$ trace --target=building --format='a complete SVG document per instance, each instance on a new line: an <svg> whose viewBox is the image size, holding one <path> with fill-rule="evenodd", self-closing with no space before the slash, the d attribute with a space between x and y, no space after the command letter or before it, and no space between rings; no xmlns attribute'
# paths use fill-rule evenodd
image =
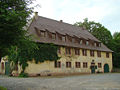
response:
<svg viewBox="0 0 120 90"><path fill-rule="evenodd" d="M28 62L28 67L26 67L25 72L29 74L30 75L40 75L44 74L48 75L55 74L60 74L79 73L87 73L106 72L111 72L112 68L112 50L111 50L108 48L97 39L84 28L75 26L70 24L64 23L62 20L58 21L50 19L44 17L38 16L38 13L36 12L32 22L30 24L28 30L31 35L33 35L34 38L32 39L36 42L41 43L54 43L54 44L59 46L58 55L58 56L62 57L57 62L51 61L46 61L42 63L35 64L34 60ZM22 72L21 71L21 67L19 65L18 69L18 73ZM4 65L3 64L2 67L2 71L4 67Z"/></svg>
<svg viewBox="0 0 120 90"><path fill-rule="evenodd" d="M59 46L58 55L62 58L56 62L50 61L46 61L43 63L35 64L34 61L30 62L28 62L29 64L25 71L26 72L30 74L40 74L45 73L49 74L56 73L86 73L105 72L111 72L112 68L112 51L103 44L91 34L86 30L84 28L75 26L70 24L64 23L62 20L58 21L50 19L44 17L38 16L38 13L36 12L33 20L29 27L29 33L33 35L34 36L34 40L35 42L44 43L53 43Z"/></svg>

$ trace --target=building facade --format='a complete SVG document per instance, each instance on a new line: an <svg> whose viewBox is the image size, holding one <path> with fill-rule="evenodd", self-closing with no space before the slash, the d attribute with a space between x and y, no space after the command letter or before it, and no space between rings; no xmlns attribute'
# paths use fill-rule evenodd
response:
<svg viewBox="0 0 120 90"><path fill-rule="evenodd" d="M30 62L28 62L29 66L26 68L25 72L27 72L29 74L42 74L47 73L45 74L60 73L87 73L106 72L111 72L112 68L112 51L103 44L91 34L86 30L84 28L75 26L70 24L65 23L61 20L62 21L58 21L50 19L43 17L37 15L37 12L36 12L33 20L28 29L29 33L34 36L33 40L38 43L54 43L54 44L59 46L58 52L58 56L62 57L57 61L56 62L52 61L49 61L49 60L42 63L35 64L34 60Z"/></svg>

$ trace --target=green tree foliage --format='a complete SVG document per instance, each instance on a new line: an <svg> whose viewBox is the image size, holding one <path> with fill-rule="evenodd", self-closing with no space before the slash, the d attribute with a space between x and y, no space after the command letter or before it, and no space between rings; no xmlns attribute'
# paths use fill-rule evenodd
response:
<svg viewBox="0 0 120 90"><path fill-rule="evenodd" d="M32 9L28 7L32 2L32 0L0 0L0 58L6 55L8 55L8 59L10 62L14 62L13 66L14 65L20 64L21 65L23 70L22 72L23 74L25 69L28 65L28 63L26 62L33 60L34 58L36 63L45 61L46 60L56 60L58 59L57 52L57 46L56 46L52 44L37 44L31 40L31 36L29 36L25 27L27 24L29 19L28 19L31 13L32 13Z"/></svg>
<svg viewBox="0 0 120 90"><path fill-rule="evenodd" d="M25 69L28 65L28 63L26 62L31 61L34 59L36 63L41 62L43 62L47 60L54 61L58 60L59 58L57 54L57 46L56 46L53 44L43 44L37 43L39 44L34 44L35 43L33 42L25 42L23 46L19 47L12 46L10 50L8 51L10 52L8 56L8 58L9 60L14 62L15 64L15 65L19 63L20 66L21 64L23 71L22 71L23 73ZM33 44L33 45L31 45L29 44ZM38 46L35 46L36 45Z"/></svg>
<svg viewBox="0 0 120 90"><path fill-rule="evenodd" d="M113 38L109 44L109 47L114 51L113 54L113 66L119 68L120 68L120 32L116 32L113 34Z"/></svg>
<svg viewBox="0 0 120 90"><path fill-rule="evenodd" d="M27 19L32 11L32 9L27 7L31 2L30 0L0 0L0 60L1 58L1 57L7 55L8 53L8 48L10 48L12 46L20 46L20 41L21 43L22 39L26 38L25 36L26 32L23 27L25 26L28 20L29 19Z"/></svg>
<svg viewBox="0 0 120 90"><path fill-rule="evenodd" d="M35 55L34 53L34 58L36 62L36 63L41 62L43 62L47 60L51 61L55 61L59 59L58 55L57 54L58 46L55 45L51 43L52 44L39 44L38 42L37 46L38 44L38 49L35 49L34 51Z"/></svg>
<svg viewBox="0 0 120 90"><path fill-rule="evenodd" d="M89 32L102 42L106 45L111 41L112 37L112 36L109 30L103 26L102 25L102 24L94 22L95 21L88 21L87 17L86 19L85 17L84 22L76 22L74 25L82 27L89 31Z"/></svg>

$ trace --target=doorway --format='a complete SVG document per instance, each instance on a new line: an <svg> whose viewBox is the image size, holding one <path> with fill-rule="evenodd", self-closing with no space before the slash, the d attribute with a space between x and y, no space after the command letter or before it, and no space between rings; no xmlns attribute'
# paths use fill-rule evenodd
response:
<svg viewBox="0 0 120 90"><path fill-rule="evenodd" d="M110 65L106 64L104 66L104 73L108 73L109 71L109 66Z"/></svg>

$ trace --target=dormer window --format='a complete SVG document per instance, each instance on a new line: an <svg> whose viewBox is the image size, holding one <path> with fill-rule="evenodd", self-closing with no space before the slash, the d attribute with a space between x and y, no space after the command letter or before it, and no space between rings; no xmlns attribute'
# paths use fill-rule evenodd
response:
<svg viewBox="0 0 120 90"><path fill-rule="evenodd" d="M96 48L97 45L95 41L94 45Z"/></svg>
<svg viewBox="0 0 120 90"><path fill-rule="evenodd" d="M83 40L80 40L80 44L84 43L83 42Z"/></svg>
<svg viewBox="0 0 120 90"><path fill-rule="evenodd" d="M101 47L101 43L99 43L99 47Z"/></svg>
<svg viewBox="0 0 120 90"><path fill-rule="evenodd" d="M41 37L45 37L45 31L40 31L40 35Z"/></svg>
<svg viewBox="0 0 120 90"><path fill-rule="evenodd" d="M55 40L56 38L56 34L52 33L52 39Z"/></svg>
<svg viewBox="0 0 120 90"><path fill-rule="evenodd" d="M64 36L62 36L62 41L65 42L66 41L66 37Z"/></svg>
<svg viewBox="0 0 120 90"><path fill-rule="evenodd" d="M89 45L89 41L86 41L86 45L88 46Z"/></svg>
<svg viewBox="0 0 120 90"><path fill-rule="evenodd" d="M72 42L72 38L73 39L71 36L67 36L68 41L71 42Z"/></svg>

